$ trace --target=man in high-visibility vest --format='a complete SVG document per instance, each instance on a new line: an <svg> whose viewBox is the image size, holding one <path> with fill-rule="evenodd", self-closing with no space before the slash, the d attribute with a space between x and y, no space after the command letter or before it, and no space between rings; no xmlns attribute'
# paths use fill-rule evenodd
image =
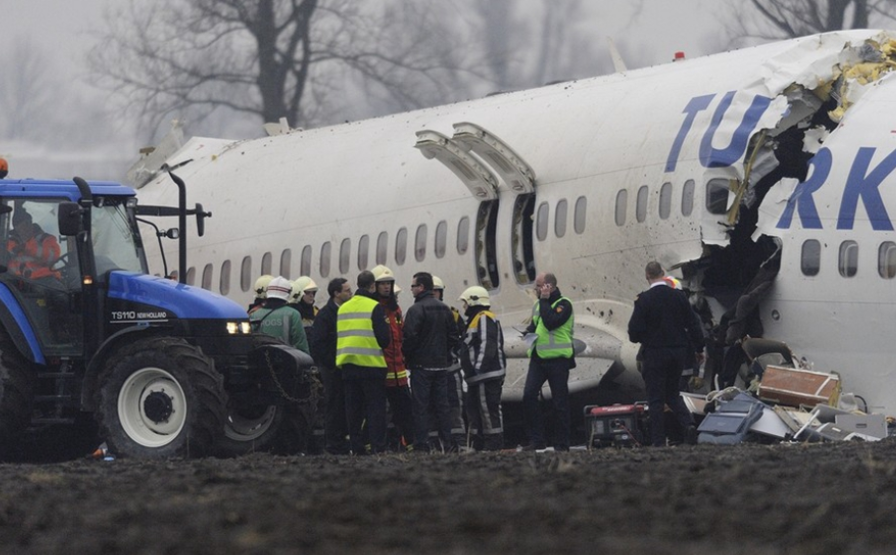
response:
<svg viewBox="0 0 896 555"><path fill-rule="evenodd" d="M390 330L382 307L376 297L376 283L374 274L366 270L358 275L357 284L358 288L353 297L340 306L337 315L336 365L342 373L345 392L346 414L352 451L356 455L365 455L367 451L362 434L365 420L372 453L380 453L386 450L386 396L385 385L387 366L383 350L390 344Z"/></svg>
<svg viewBox="0 0 896 555"><path fill-rule="evenodd" d="M523 402L530 442L528 449L544 449L546 445L539 397L543 384L547 381L550 387L556 426L552 437L555 451L569 451L570 421L568 381L570 370L575 367L573 340L574 314L571 301L563 296L557 286L557 279L553 273L541 273L536 277L535 286L538 299L533 308L532 321L527 330L527 334L535 334L535 338L529 349L530 363L524 389Z"/></svg>

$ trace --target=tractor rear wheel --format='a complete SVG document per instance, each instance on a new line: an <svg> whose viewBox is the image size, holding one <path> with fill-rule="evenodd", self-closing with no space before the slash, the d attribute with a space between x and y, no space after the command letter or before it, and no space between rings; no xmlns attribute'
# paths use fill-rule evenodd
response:
<svg viewBox="0 0 896 555"><path fill-rule="evenodd" d="M181 339L161 337L141 339L127 346L111 360L100 380L97 417L101 433L112 452L119 456L158 459L174 457L198 457L208 455L224 430L226 399L221 375L216 372L213 361L198 348Z"/></svg>
<svg viewBox="0 0 896 555"><path fill-rule="evenodd" d="M14 440L29 426L33 401L35 376L30 364L21 354L13 343L6 330L0 327L0 442L9 442Z"/></svg>

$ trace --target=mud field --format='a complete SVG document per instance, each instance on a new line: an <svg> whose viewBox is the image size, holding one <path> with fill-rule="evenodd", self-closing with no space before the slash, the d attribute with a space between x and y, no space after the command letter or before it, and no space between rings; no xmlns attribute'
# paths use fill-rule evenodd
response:
<svg viewBox="0 0 896 555"><path fill-rule="evenodd" d="M604 449L563 453L512 452L441 455L389 455L355 458L324 455L287 457L259 454L239 458L154 462L131 460L82 460L52 464L0 464L0 553L439 553L456 554L489 553L578 553L729 554L892 553L896 542L896 439L877 443L835 443L803 445L678 446L659 449Z"/></svg>

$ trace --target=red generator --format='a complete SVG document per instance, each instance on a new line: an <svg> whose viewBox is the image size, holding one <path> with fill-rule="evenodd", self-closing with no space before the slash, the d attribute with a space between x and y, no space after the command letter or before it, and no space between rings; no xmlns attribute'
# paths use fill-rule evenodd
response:
<svg viewBox="0 0 896 555"><path fill-rule="evenodd" d="M588 436L589 446L596 447L609 445L618 446L633 446L641 443L645 426L645 404L616 404L609 406L588 405L584 409L584 417Z"/></svg>

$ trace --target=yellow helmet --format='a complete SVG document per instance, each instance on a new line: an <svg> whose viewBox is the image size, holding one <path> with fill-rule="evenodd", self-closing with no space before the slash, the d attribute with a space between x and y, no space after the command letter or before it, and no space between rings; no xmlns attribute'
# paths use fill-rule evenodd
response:
<svg viewBox="0 0 896 555"><path fill-rule="evenodd" d="M387 266L383 265L378 265L371 269L371 271L374 275L376 282L396 281L393 272Z"/></svg>
<svg viewBox="0 0 896 555"><path fill-rule="evenodd" d="M433 282L433 289L436 290L444 290L445 288L443 281L438 277L434 275L432 276Z"/></svg>
<svg viewBox="0 0 896 555"><path fill-rule="evenodd" d="M289 298L289 303L297 303L304 293L309 292L315 292L319 289L314 281L308 276L301 276L293 282Z"/></svg>
<svg viewBox="0 0 896 555"><path fill-rule="evenodd" d="M256 298L266 298L267 287L273 278L273 275L261 275L256 281L254 287L254 291Z"/></svg>
<svg viewBox="0 0 896 555"><path fill-rule="evenodd" d="M470 306L481 306L490 307L490 301L488 291L484 288L480 286L471 286L465 290L459 298L459 300L466 302Z"/></svg>

